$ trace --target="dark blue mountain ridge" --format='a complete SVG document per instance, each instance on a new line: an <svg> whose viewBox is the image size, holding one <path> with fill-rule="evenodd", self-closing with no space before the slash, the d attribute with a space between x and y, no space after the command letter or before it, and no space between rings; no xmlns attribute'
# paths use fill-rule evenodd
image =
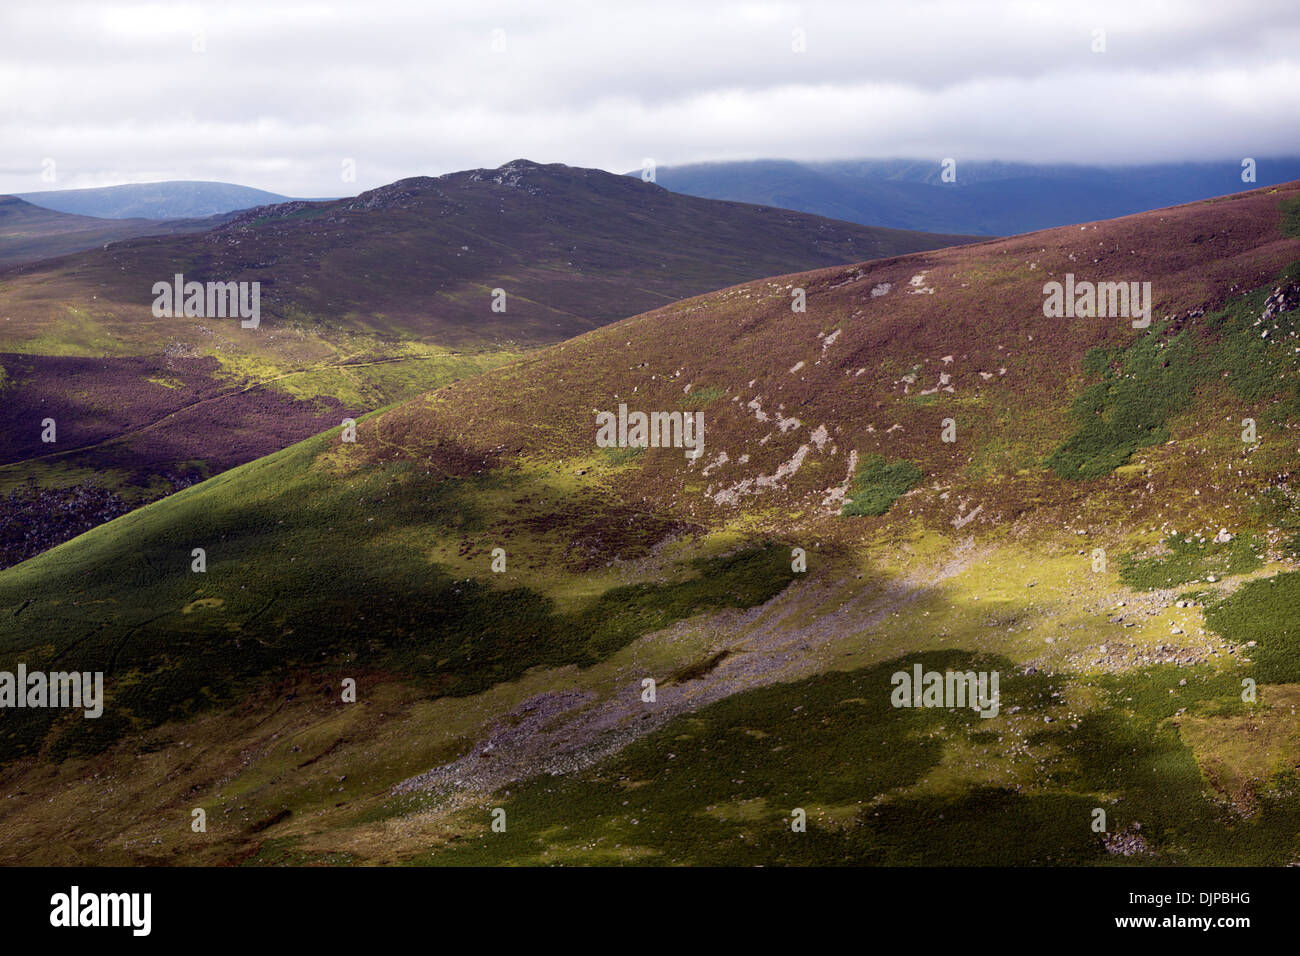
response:
<svg viewBox="0 0 1300 956"><path fill-rule="evenodd" d="M903 229L988 236L1009 235L1075 223L1106 219L1300 179L1300 157L1256 159L1256 183L1243 183L1240 160L1112 166L957 161L955 182L943 182L941 160L885 159L803 162L774 159L658 166L655 182L673 191L696 196L771 205L862 224Z"/></svg>

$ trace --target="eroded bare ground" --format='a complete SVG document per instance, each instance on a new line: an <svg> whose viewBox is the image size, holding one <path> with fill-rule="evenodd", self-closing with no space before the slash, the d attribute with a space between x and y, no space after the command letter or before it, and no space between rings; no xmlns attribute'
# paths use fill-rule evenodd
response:
<svg viewBox="0 0 1300 956"><path fill-rule="evenodd" d="M394 793L429 792L442 796L437 812L453 811L514 782L539 774L563 775L590 767L673 719L745 690L807 677L825 668L823 653L847 635L868 631L981 558L986 551L967 538L943 564L896 580L882 588L826 579L791 586L759 608L718 614L706 625L715 633L701 666L658 684L653 708L643 701L642 675L633 676L612 696L604 699L589 691L558 691L535 695L519 704L461 758L402 782ZM701 625L685 621L641 641L678 640ZM837 609L806 620L810 608L833 607Z"/></svg>

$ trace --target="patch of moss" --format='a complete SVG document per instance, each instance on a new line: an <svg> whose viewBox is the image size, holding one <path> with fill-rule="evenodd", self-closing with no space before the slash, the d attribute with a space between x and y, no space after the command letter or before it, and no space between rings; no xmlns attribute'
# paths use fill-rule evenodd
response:
<svg viewBox="0 0 1300 956"><path fill-rule="evenodd" d="M695 388L689 393L681 397L678 401L679 406L686 408L699 408L715 400L724 394L724 389L720 387Z"/></svg>
<svg viewBox="0 0 1300 956"><path fill-rule="evenodd" d="M1164 424L1170 415L1188 405L1199 377L1192 363L1193 342L1185 332L1166 339L1161 326L1135 340L1126 350L1089 349L1083 366L1088 374L1099 379L1076 398L1072 411L1079 424L1077 430L1047 458L1045 464L1063 478L1079 480L1104 476L1125 463L1138 448L1163 443L1169 436Z"/></svg>
<svg viewBox="0 0 1300 956"><path fill-rule="evenodd" d="M860 463L849 491L848 498L841 510L842 516L879 516L888 512L897 498L913 488L921 480L922 472L918 466L907 460L888 461L881 455L871 455Z"/></svg>

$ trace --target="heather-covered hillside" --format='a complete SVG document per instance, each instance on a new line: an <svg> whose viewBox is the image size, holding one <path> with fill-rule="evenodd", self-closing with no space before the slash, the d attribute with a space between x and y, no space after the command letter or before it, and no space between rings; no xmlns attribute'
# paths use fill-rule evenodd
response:
<svg viewBox="0 0 1300 956"><path fill-rule="evenodd" d="M690 198L605 172L518 161L496 169L406 180L344 200L262 206L201 234L126 241L0 273L0 425L10 439L0 454L0 493L15 494L0 510L10 521L40 520L19 503L50 500L38 492L92 483L103 492L138 504L278 449L340 422L518 357L524 351L682 297L774 272L860 260L964 241L959 237L873 229L770 208ZM178 273L188 282L257 284L258 320L177 309L156 310L156 283L173 284ZM0 567L31 555L31 543L0 549ZM83 220L14 202L38 219Z"/></svg>
<svg viewBox="0 0 1300 956"><path fill-rule="evenodd" d="M372 863L1283 864L1300 861L1295 703L1300 699L1300 511L1290 478L1300 383L1300 183L993 242L750 281L631 318L364 418L352 443L336 428L150 504L0 575L0 660L105 670L109 700L98 722L32 712L4 726L4 854L16 862L96 858L124 862ZM627 410L704 416L703 452L597 444L598 414ZM914 670L998 673L1001 687L992 711L898 705L896 677ZM1046 288L1069 283L1150 282L1150 315L1045 316ZM197 805L220 823L197 836L176 823ZM494 808L511 822L505 834L491 830Z"/></svg>

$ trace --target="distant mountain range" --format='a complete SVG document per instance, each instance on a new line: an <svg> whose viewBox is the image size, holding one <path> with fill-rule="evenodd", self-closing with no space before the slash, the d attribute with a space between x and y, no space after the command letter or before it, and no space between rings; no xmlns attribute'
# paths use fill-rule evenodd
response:
<svg viewBox="0 0 1300 956"><path fill-rule="evenodd" d="M825 162L760 160L657 167L654 180L665 188L689 195L770 205L873 226L990 236L1010 235L1069 224L1101 220L1232 193L1253 187L1242 182L1242 166L1233 162L1136 165L1119 167L1023 164L998 162L956 162L955 182L943 182L940 160L864 160ZM1275 185L1300 178L1300 158L1258 159L1254 186Z"/></svg>
<svg viewBox="0 0 1300 956"><path fill-rule="evenodd" d="M140 218L156 219L204 217L288 201L290 197L231 183L199 181L166 181L95 188L54 190L17 194L18 198L47 209L79 215L115 219Z"/></svg>
<svg viewBox="0 0 1300 956"><path fill-rule="evenodd" d="M965 237L871 228L786 210L698 199L600 170L518 160L500 167L401 180L348 199L283 203L242 212L208 234L127 243L88 253L75 264L78 285L66 287L27 267L38 298L83 295L91 286L97 297L148 311L151 283L180 272L202 281L260 281L267 288L262 306L266 317L417 338L456 348L549 343L675 300L760 276L886 257L970 241ZM500 286L510 295L507 311L490 310L491 290Z"/></svg>
<svg viewBox="0 0 1300 956"><path fill-rule="evenodd" d="M213 228L233 217L233 212L204 218L184 218L163 220L143 218L111 219L59 212L33 204L13 196L0 196L0 267L28 263L93 248L124 239L198 232Z"/></svg>
<svg viewBox="0 0 1300 956"><path fill-rule="evenodd" d="M799 211L858 224L896 229L978 236L1002 236L1115 217L1237 192L1252 185L1242 183L1239 162L1132 165L1117 167L957 161L955 182L944 182L942 161L908 159L807 162L773 159L657 167L655 182L671 191L696 197L744 202ZM198 181L171 181L85 189L72 189L14 194L20 199L55 212L111 219L149 219L202 218L297 200L279 194L230 183ZM1300 156L1257 160L1255 186L1268 186L1300 179Z"/></svg>

